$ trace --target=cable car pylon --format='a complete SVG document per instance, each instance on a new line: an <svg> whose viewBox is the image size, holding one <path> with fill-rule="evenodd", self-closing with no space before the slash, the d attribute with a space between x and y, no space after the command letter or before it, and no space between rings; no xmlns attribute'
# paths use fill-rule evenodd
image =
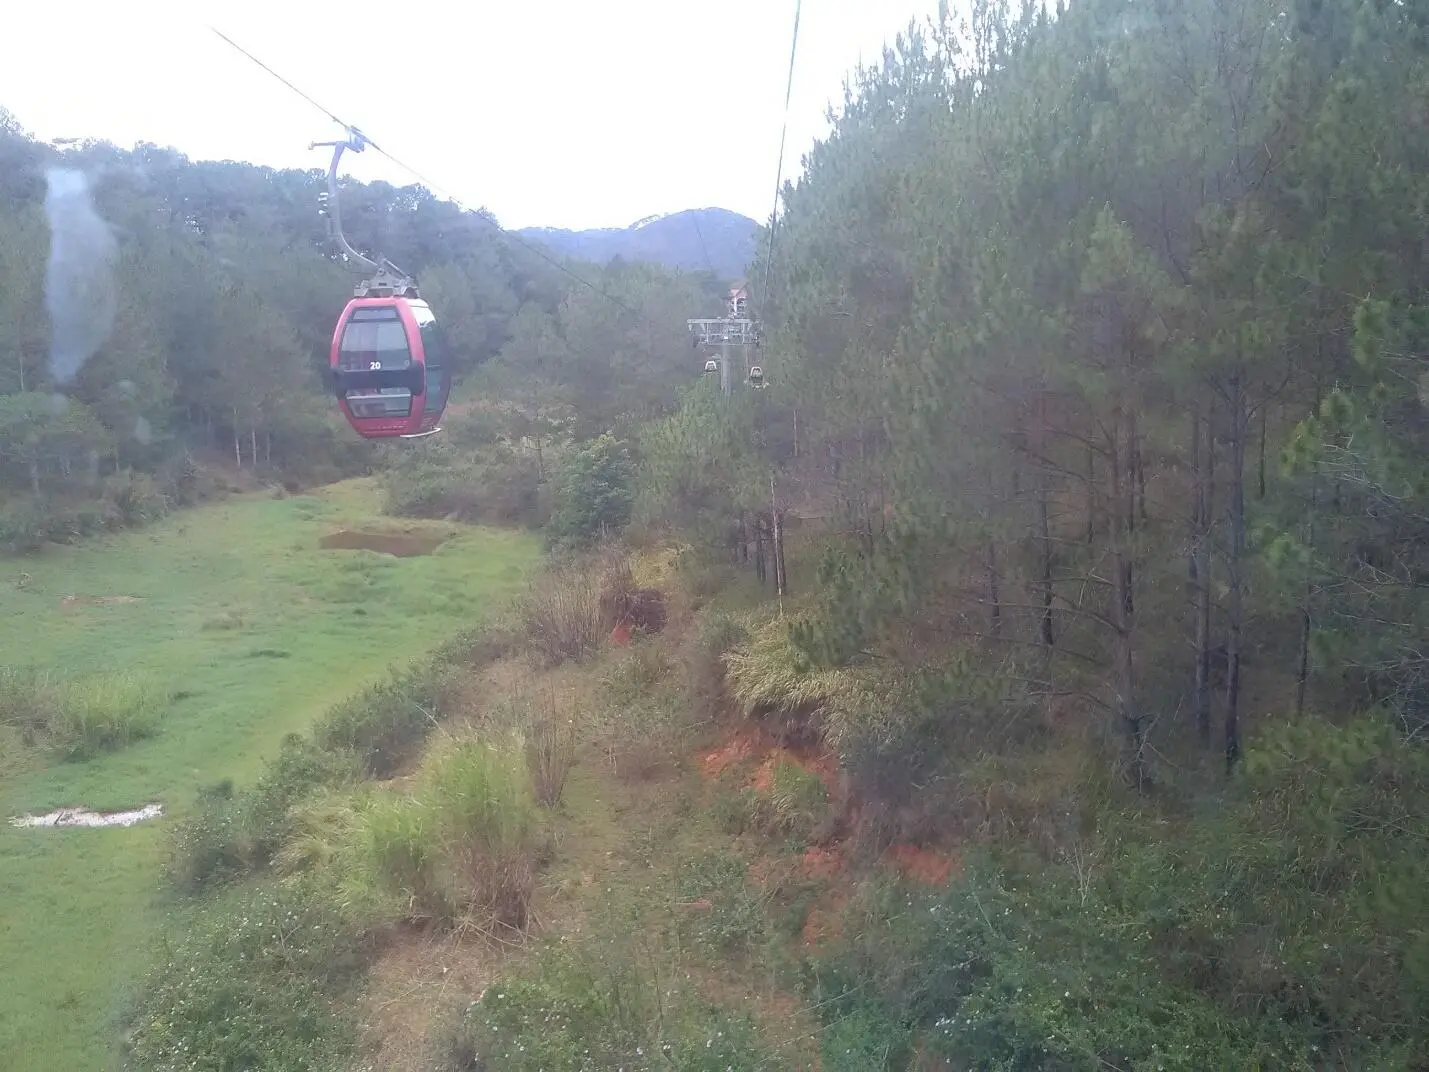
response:
<svg viewBox="0 0 1429 1072"><path fill-rule="evenodd" d="M730 289L727 299L726 316L718 318L693 318L686 320L697 350L701 346L719 346L718 368L722 395L728 399L733 390L731 352L734 347L739 347L743 355L744 381L750 382L750 370L759 368L758 364L750 365L749 352L751 347L757 350L761 342L761 327L758 321L749 316L747 284L740 284ZM710 371L708 360L705 365L706 372Z"/></svg>

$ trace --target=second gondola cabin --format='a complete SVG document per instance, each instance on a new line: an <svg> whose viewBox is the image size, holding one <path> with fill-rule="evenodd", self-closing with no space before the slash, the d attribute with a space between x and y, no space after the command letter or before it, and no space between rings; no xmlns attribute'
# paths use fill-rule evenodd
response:
<svg viewBox="0 0 1429 1072"><path fill-rule="evenodd" d="M333 387L344 416L357 433L366 438L420 437L436 432L450 392L451 372L440 328L428 304L420 298L389 296L351 298L334 330L329 361Z"/></svg>

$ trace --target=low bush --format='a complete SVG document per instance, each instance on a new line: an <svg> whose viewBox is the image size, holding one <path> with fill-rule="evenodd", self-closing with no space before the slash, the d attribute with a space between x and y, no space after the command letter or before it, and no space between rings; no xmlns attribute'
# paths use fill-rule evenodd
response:
<svg viewBox="0 0 1429 1072"><path fill-rule="evenodd" d="M542 520L540 461L535 454L499 443L489 443L461 452L436 444L421 452L403 453L384 474L385 512L399 517L450 518L470 523L490 523L536 527Z"/></svg>
<svg viewBox="0 0 1429 1072"><path fill-rule="evenodd" d="M1377 719L1342 726L1309 721L1269 729L1245 757L1244 778L1221 813L1180 820L1173 834L1146 818L1144 803L1102 816L1101 828L1053 862L1004 851L969 866L968 877L941 891L879 885L851 907L841 940L809 976L825 1024L825 1068L866 1068L869 1053L891 1053L886 1067L905 1067L913 1049L978 1068L1247 1068L1308 1070L1325 1066L1422 1069L1429 1042L1429 907L1418 893L1428 881L1429 755Z"/></svg>
<svg viewBox="0 0 1429 1072"><path fill-rule="evenodd" d="M727 853L708 853L688 861L682 866L675 883L674 900L683 904L700 906L702 910L680 916L680 927L685 936L704 948L709 955L720 961L750 953L759 947L764 938L767 921L764 903L758 889L749 881L747 863L738 857Z"/></svg>
<svg viewBox="0 0 1429 1072"><path fill-rule="evenodd" d="M446 925L461 922L488 933L524 930L527 923L539 849L539 830L531 789L521 758L510 750L471 741L448 744L431 756L421 772L419 783L410 794L388 793L378 797L360 821L360 866L369 867L378 884L405 906L408 917Z"/></svg>
<svg viewBox="0 0 1429 1072"><path fill-rule="evenodd" d="M314 726L314 739L322 748L349 751L359 756L369 774L379 778L389 777L418 752L425 739L446 715L444 700L449 698L453 672L445 655L439 655L391 675L390 679L373 685L332 707Z"/></svg>
<svg viewBox="0 0 1429 1072"><path fill-rule="evenodd" d="M768 791L761 798L761 823L768 834L807 841L828 815L830 799L826 788L819 776L790 761L780 760L774 766Z"/></svg>
<svg viewBox="0 0 1429 1072"><path fill-rule="evenodd" d="M356 1037L355 1022L342 1011L343 1001L368 958L372 942L346 915L332 892L316 881L234 891L201 906L163 943L139 995L127 1048L133 1066L146 1072L178 1072L191 1069L281 1069L296 1072L330 1072L345 1067Z"/></svg>
<svg viewBox="0 0 1429 1072"><path fill-rule="evenodd" d="M656 973L642 967L627 949L613 944L592 953L552 945L544 948L531 969L515 979L490 987L447 1028L441 1046L450 1072L596 1072L600 1070L708 1072L754 1069L774 1071L788 1066L775 1051L762 1042L754 1022L742 1013L707 1002L677 974Z"/></svg>
<svg viewBox="0 0 1429 1072"><path fill-rule="evenodd" d="M168 876L170 883L181 892L192 894L267 867L294 830L292 811L294 806L324 788L354 786L364 771L353 752L326 750L293 733L284 738L279 752L252 787L235 796L229 783L202 794L195 812L175 828L169 853Z"/></svg>
<svg viewBox="0 0 1429 1072"><path fill-rule="evenodd" d="M569 660L580 660L598 650L606 635L600 604L601 578L580 562L551 566L533 581L521 605L520 615L528 642L549 666Z"/></svg>
<svg viewBox="0 0 1429 1072"><path fill-rule="evenodd" d="M58 700L48 728L49 747L64 759L86 759L103 752L117 750L156 733L168 704L168 693L146 679L133 674L117 674L64 684L59 689Z"/></svg>
<svg viewBox="0 0 1429 1072"><path fill-rule="evenodd" d="M573 714L551 701L542 709L529 708L522 722L522 733L526 763L536 800L545 807L557 806L562 798L565 782L576 760L577 732Z"/></svg>
<svg viewBox="0 0 1429 1072"><path fill-rule="evenodd" d="M0 724L10 727L28 747L45 747L64 760L84 760L106 751L113 751L157 733L169 700L167 693L142 676L124 673L99 676L66 682L36 668L0 668Z"/></svg>
<svg viewBox="0 0 1429 1072"><path fill-rule="evenodd" d="M105 478L102 487L102 497L122 525L129 527L137 527L160 519L170 511L172 504L153 476L130 469L124 469Z"/></svg>
<svg viewBox="0 0 1429 1072"><path fill-rule="evenodd" d="M626 780L650 779L678 762L687 749L693 724L689 705L679 693L669 657L659 644L641 644L614 660L601 678L600 700L593 723L595 742L616 774Z"/></svg>
<svg viewBox="0 0 1429 1072"><path fill-rule="evenodd" d="M690 646L688 688L696 702L700 717L706 721L714 721L725 709L728 702L726 683L725 655L749 641L749 629L740 619L727 613L711 612L700 618L697 632Z"/></svg>
<svg viewBox="0 0 1429 1072"><path fill-rule="evenodd" d="M0 666L0 723L14 730L26 745L34 746L40 743L45 733L57 714L59 701L58 688L50 673L31 667Z"/></svg>

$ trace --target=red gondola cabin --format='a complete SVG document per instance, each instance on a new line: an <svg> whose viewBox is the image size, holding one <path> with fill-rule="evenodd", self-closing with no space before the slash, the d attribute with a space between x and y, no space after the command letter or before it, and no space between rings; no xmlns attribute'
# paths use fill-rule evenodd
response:
<svg viewBox="0 0 1429 1072"><path fill-rule="evenodd" d="M350 299L333 333L330 355L332 382L341 409L352 427L364 438L411 437L435 433L450 392L450 370L436 318L424 299L395 296Z"/></svg>

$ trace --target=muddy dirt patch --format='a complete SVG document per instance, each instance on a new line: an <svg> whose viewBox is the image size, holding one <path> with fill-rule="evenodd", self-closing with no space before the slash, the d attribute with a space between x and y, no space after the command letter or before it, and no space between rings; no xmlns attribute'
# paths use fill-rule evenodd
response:
<svg viewBox="0 0 1429 1072"><path fill-rule="evenodd" d="M95 597L82 596L71 594L63 597L60 601L60 605L65 608L69 608L77 606L96 606L137 603L140 597L125 595L114 595Z"/></svg>
<svg viewBox="0 0 1429 1072"><path fill-rule="evenodd" d="M427 531L419 532L380 532L357 530L341 530L322 537L319 542L321 549L352 550L366 550L401 557L412 557L430 554L450 537L448 533Z"/></svg>

